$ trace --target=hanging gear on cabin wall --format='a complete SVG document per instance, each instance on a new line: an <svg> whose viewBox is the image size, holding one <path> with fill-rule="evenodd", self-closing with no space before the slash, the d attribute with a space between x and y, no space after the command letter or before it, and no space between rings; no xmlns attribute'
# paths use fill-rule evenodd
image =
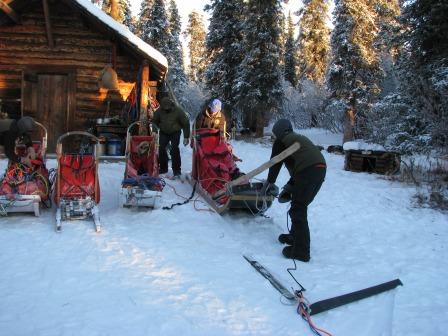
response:
<svg viewBox="0 0 448 336"><path fill-rule="evenodd" d="M112 64L107 64L101 72L100 74L99 81L98 83L99 87L110 90L117 90L119 89L118 82L118 77L116 71L113 69Z"/></svg>

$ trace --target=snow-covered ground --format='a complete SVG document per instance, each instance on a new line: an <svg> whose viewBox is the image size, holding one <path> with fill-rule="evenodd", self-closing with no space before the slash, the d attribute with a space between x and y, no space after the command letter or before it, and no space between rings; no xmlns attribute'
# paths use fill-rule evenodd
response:
<svg viewBox="0 0 448 336"><path fill-rule="evenodd" d="M275 203L267 212L268 218L237 214L220 216L214 213L195 210L207 208L202 202L189 203L171 210L140 211L121 208L118 203L118 192L124 169L124 163L101 163L100 171L102 197L100 208L103 231L95 234L92 221L64 222L62 234L54 233L55 209L45 210L39 219L29 215L12 215L0 219L0 335L121 335L313 335L308 326L297 314L295 306L285 304L275 289L241 257L245 253L253 255L289 287L297 287L285 269L294 264L281 256L282 245L277 242L277 235L286 231L286 213L288 205ZM336 335L350 336L355 335L448 335L448 222L446 214L427 209L413 208L411 202L413 188L369 174L343 171L343 156L324 153L328 166L327 179L309 210L312 245L310 263L299 263L294 275L307 290L304 295L312 302L399 278L405 285L395 290L314 316L314 324ZM234 141L235 153L244 160L239 166L244 172L254 168L269 158L270 148L264 145ZM163 193L164 206L183 200L178 195L189 196L192 188L186 183L169 181ZM319 145L340 144L340 137L317 130L305 132ZM191 148L182 148L183 168L188 171L191 165ZM277 182L280 187L288 181L287 171L283 169ZM54 160L47 163L54 168ZM4 171L4 159L0 167Z"/></svg>

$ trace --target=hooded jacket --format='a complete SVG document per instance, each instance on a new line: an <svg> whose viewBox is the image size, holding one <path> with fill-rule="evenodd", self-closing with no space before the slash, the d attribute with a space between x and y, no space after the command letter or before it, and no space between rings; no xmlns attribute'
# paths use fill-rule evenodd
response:
<svg viewBox="0 0 448 336"><path fill-rule="evenodd" d="M284 150L296 142L300 143L300 148L291 155L269 169L268 178L268 183L275 183L281 168L284 162L290 176L294 179L302 171L307 168L316 165L325 165L326 163L324 158L319 149L306 137L291 131L280 139L276 139L273 145L271 158L279 154Z"/></svg>
<svg viewBox="0 0 448 336"><path fill-rule="evenodd" d="M172 134L181 130L183 130L184 138L190 138L190 125L189 120L186 114L181 107L171 102L171 106L166 109L165 104L161 104L161 105L155 112L153 116L153 123L159 128L162 133L168 134Z"/></svg>

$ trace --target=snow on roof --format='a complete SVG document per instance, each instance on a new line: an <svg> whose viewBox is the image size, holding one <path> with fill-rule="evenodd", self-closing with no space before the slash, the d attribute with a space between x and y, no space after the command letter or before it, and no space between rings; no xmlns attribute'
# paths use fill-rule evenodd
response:
<svg viewBox="0 0 448 336"><path fill-rule="evenodd" d="M90 0L75 0L78 4L85 8L86 10L119 34L126 39L133 45L152 59L167 69L168 67L168 63L166 57L164 56L157 50L148 44L131 32L130 32L128 28L122 24L119 23L92 3Z"/></svg>

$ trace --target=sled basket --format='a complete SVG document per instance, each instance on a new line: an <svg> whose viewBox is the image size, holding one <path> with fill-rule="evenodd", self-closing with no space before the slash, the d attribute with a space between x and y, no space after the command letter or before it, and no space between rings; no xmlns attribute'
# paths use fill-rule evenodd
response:
<svg viewBox="0 0 448 336"><path fill-rule="evenodd" d="M47 130L41 123L35 122L38 130L33 133L32 138L36 138L34 133L39 133L39 140L32 140L32 149L27 149L25 145L16 145L16 152L19 157L26 157L31 152L33 153L29 160L29 165L21 163L9 162L8 166L5 173L0 182L0 211L3 215L14 212L33 212L36 216L40 216L40 203L48 200L51 187L49 180L49 174L45 164L46 159L47 135Z"/></svg>
<svg viewBox="0 0 448 336"><path fill-rule="evenodd" d="M57 224L57 231L61 230L61 220L84 219L92 216L95 222L96 232L100 231L99 217L97 205L100 203L100 190L98 174L98 168L99 162L97 153L98 152L99 139L89 133L80 131L69 132L59 137L57 141L57 170L54 200L58 207L56 216ZM78 139L79 145L74 145L74 139ZM65 146L71 149L66 151Z"/></svg>
<svg viewBox="0 0 448 336"><path fill-rule="evenodd" d="M146 207L155 208L159 205L162 191L165 185L164 179L159 178L158 155L158 131L152 130L149 135L131 135L133 126L141 126L141 122L138 121L131 124L128 128L126 142L126 165L124 177L120 192L122 205L125 207Z"/></svg>
<svg viewBox="0 0 448 336"><path fill-rule="evenodd" d="M219 130L211 129L198 129L195 133L193 148L192 184L196 183L197 190L216 212L222 213L228 210L235 209L247 210L253 213L258 213L263 212L269 208L278 192L278 188L272 188L266 196L259 193L264 183L250 181L240 185L233 187L231 191L216 199L211 198L215 193L226 188L227 183L243 175L235 164L235 157L231 145L223 140L220 136Z"/></svg>

